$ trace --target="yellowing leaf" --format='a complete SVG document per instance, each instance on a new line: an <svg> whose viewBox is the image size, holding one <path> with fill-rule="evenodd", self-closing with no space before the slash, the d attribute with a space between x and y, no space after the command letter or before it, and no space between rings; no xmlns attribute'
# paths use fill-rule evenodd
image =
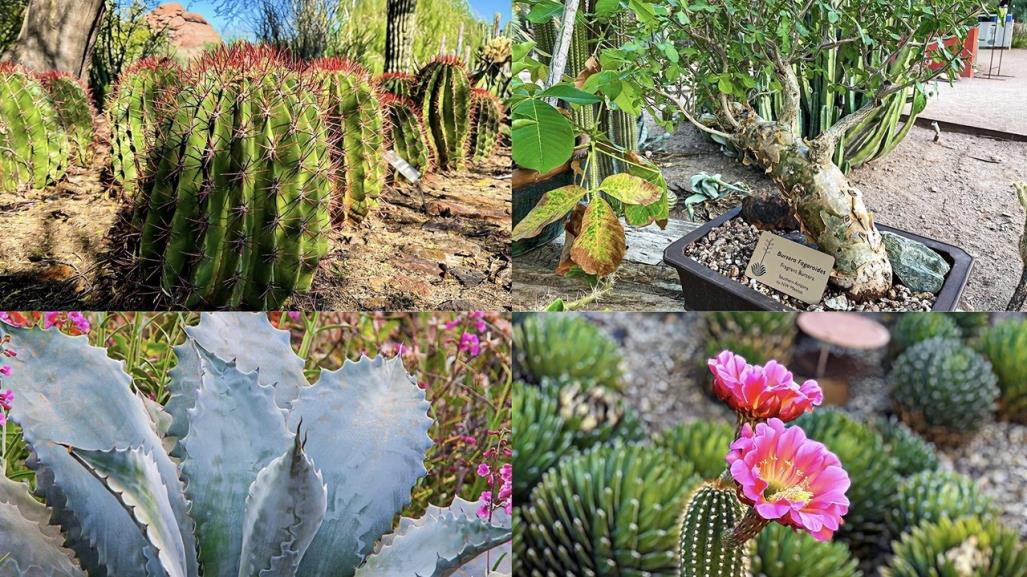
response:
<svg viewBox="0 0 1027 577"><path fill-rule="evenodd" d="M612 207L603 198L595 197L585 212L580 233L575 240L571 250L571 258L584 272L601 277L607 276L615 271L622 261L626 250L625 231Z"/></svg>
<svg viewBox="0 0 1027 577"><path fill-rule="evenodd" d="M587 195L587 190L577 185L569 185L546 192L535 206L514 228L512 234L512 240L516 241L537 236L546 226L563 218L573 209L580 199Z"/></svg>
<svg viewBox="0 0 1027 577"><path fill-rule="evenodd" d="M661 191L658 187L642 178L626 173L612 175L604 179L599 188L604 192L628 205L647 205L655 202L660 199Z"/></svg>

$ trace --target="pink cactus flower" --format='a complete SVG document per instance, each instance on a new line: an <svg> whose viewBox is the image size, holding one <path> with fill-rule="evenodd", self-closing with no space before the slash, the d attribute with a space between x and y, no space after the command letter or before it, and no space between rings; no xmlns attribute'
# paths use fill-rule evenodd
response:
<svg viewBox="0 0 1027 577"><path fill-rule="evenodd" d="M794 381L792 373L774 359L764 366L748 364L744 358L726 350L708 361L708 365L714 376L713 390L717 397L724 401L734 410L749 420L763 420L776 417L788 423L823 403L823 392L815 380L807 380L801 386Z"/></svg>
<svg viewBox="0 0 1027 577"><path fill-rule="evenodd" d="M845 494L850 485L850 480L839 459L821 443L808 439L801 427L786 427L782 420L773 418L765 423L756 424L755 431L748 423L742 427L741 435L732 445L726 459L729 465L731 475L737 484L742 501L752 506L756 515L766 522L775 521L794 528L804 530L820 541L829 541L842 522L842 518L848 511L849 501Z"/></svg>
<svg viewBox="0 0 1027 577"><path fill-rule="evenodd" d="M14 400L14 392L10 390L6 390L4 391L0 391L0 409L7 411L11 410L12 405Z"/></svg>

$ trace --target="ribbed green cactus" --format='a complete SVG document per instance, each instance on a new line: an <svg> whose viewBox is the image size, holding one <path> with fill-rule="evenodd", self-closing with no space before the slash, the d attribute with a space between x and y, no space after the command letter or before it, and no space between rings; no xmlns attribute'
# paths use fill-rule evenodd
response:
<svg viewBox="0 0 1027 577"><path fill-rule="evenodd" d="M935 446L915 433L907 426L894 416L888 419L878 418L872 422L872 427L881 437L884 442L885 449L894 462L897 471L900 476L905 477L924 471L936 470L939 464L937 452Z"/></svg>
<svg viewBox="0 0 1027 577"><path fill-rule="evenodd" d="M796 420L794 424L803 428L809 437L825 444L841 461L850 478L851 485L846 494L850 501L850 508L841 527L836 536L847 542L857 555L870 556L879 552L874 549L883 545L886 533L885 518L894 501L900 478L891 459L883 458L884 448L881 438L866 426L841 411L821 408Z"/></svg>
<svg viewBox="0 0 1027 577"><path fill-rule="evenodd" d="M1006 320L983 332L976 346L978 350L988 358L997 377L997 381L1000 391L999 406L1000 414L1005 418L1027 424L1027 320Z"/></svg>
<svg viewBox="0 0 1027 577"><path fill-rule="evenodd" d="M900 315L891 332L890 350L893 358L897 356L910 347L916 344L932 338L943 338L960 339L963 331L950 315L933 313L908 313Z"/></svg>
<svg viewBox="0 0 1027 577"><path fill-rule="evenodd" d="M798 332L795 323L796 315L791 313L747 312L712 312L704 315L702 320L706 346L706 356L701 359L701 368L706 371L706 359L719 353L724 350L729 350L744 357L749 363L762 364L773 359L785 364L790 361L794 342Z"/></svg>
<svg viewBox="0 0 1027 577"><path fill-rule="evenodd" d="M147 181L139 218L142 223L140 263L175 301L191 308L225 306L263 310L279 308L294 292L308 290L321 257L326 253L330 197L332 190L330 146L315 91L305 78L287 68L274 53L261 48L245 46L221 50L207 57L193 73L196 79L183 87L171 109L171 121L157 145L155 171Z"/></svg>
<svg viewBox="0 0 1027 577"><path fill-rule="evenodd" d="M719 477L727 468L725 458L735 437L735 427L725 422L715 421L696 421L688 424L680 424L663 432L654 439L655 445L666 449L678 458L690 463L695 467L696 471L703 479L710 480Z"/></svg>
<svg viewBox="0 0 1027 577"><path fill-rule="evenodd" d="M15 370L4 382L19 400L10 413L32 450L38 502L30 497L27 486L0 479L0 549L7 558L0 567L2 575L228 577L316 577L449 576L466 568L468 574L485 575L476 557L510 540L510 527L476 518L474 504L457 498L448 508L431 507L420 519L395 518L410 501L412 488L426 472L424 462L431 445L428 401L398 359L366 358L320 374L312 386L304 376L304 361L291 351L289 332L273 328L265 314L206 313L175 348L177 363L169 376L170 401L163 407L135 393L121 362L112 360L102 348L90 347L86 336L70 337L54 330L4 328L18 345L18 356L7 361Z"/></svg>
<svg viewBox="0 0 1027 577"><path fill-rule="evenodd" d="M496 97L486 90L476 88L471 90L471 127L468 156L475 162L481 162L491 157L498 145L500 128L503 117L502 105Z"/></svg>
<svg viewBox="0 0 1027 577"><path fill-rule="evenodd" d="M966 476L956 473L940 471L924 471L904 480L899 486L897 498L892 509L888 512L887 521L890 534L893 538L897 538L902 534L908 532L923 523L934 523L945 517L954 520L962 517L977 516L983 519L989 518L993 513L991 499L980 493L974 481Z"/></svg>
<svg viewBox="0 0 1027 577"><path fill-rule="evenodd" d="M954 444L975 432L994 411L999 392L996 377L988 360L958 340L933 338L914 345L901 354L896 360L889 377L892 385L892 398L903 420L912 428L937 444Z"/></svg>
<svg viewBox="0 0 1027 577"><path fill-rule="evenodd" d="M147 58L139 61L122 74L111 96L108 106L108 113L112 132L111 141L112 149L111 158L114 178L120 183L127 194L133 195L137 189L139 178L149 173L149 156L155 143L160 124L167 116L160 110L163 105L172 101L177 93L183 72L174 60L167 58Z"/></svg>
<svg viewBox="0 0 1027 577"><path fill-rule="evenodd" d="M49 72L40 77L41 82L48 95L56 113L60 125L68 136L72 162L80 166L86 167L92 158L92 141L95 130L94 123L95 112L88 89L80 80L66 73L60 72Z"/></svg>
<svg viewBox="0 0 1027 577"><path fill-rule="evenodd" d="M1006 528L995 522L970 517L954 521L945 518L936 523L923 525L902 536L901 540L893 544L894 556L881 571L883 577L1027 577L1027 550L1015 531Z"/></svg>
<svg viewBox="0 0 1027 577"><path fill-rule="evenodd" d="M807 534L773 522L762 531L755 540L756 545L752 556L751 573L753 577L862 577L857 561L852 556L847 546L841 542L819 542Z"/></svg>
<svg viewBox="0 0 1027 577"><path fill-rule="evenodd" d="M384 92L391 94L400 98L411 99L416 96L417 88L417 78L411 74L398 72L381 74L377 79L378 84Z"/></svg>
<svg viewBox="0 0 1027 577"><path fill-rule="evenodd" d="M23 187L41 188L62 178L65 172L68 156L68 139L50 99L40 82L28 71L9 63L0 63L0 192L14 192Z"/></svg>
<svg viewBox="0 0 1027 577"><path fill-rule="evenodd" d="M732 482L718 479L699 486L691 496L684 510L681 521L679 548L680 577L749 577L749 545L733 546L725 541L735 526L743 519L745 509L737 496L737 489Z"/></svg>
<svg viewBox="0 0 1027 577"><path fill-rule="evenodd" d="M381 95L381 104L388 124L390 128L392 145L397 154L423 174L431 171L433 167L432 151L419 109L413 101L388 93Z"/></svg>
<svg viewBox="0 0 1027 577"><path fill-rule="evenodd" d="M621 389L621 355L616 343L586 319L565 313L550 314L535 314L528 317L514 328L514 370L519 377L530 382L538 383L544 378L564 378L587 381L617 390Z"/></svg>
<svg viewBox="0 0 1027 577"><path fill-rule="evenodd" d="M669 577L677 575L676 549L678 541L680 511L696 479L689 465L677 462L663 450L639 446L619 445L598 447L564 460L554 469L549 471L532 493L530 501L521 508L523 554L518 556L518 576L529 577L606 575L612 577L646 576L651 577Z"/></svg>
<svg viewBox="0 0 1027 577"><path fill-rule="evenodd" d="M336 203L336 220L360 222L378 203L378 198L385 184L387 162L384 156L386 149L386 125L377 90L366 71L358 65L336 58L314 60L308 71L319 88L321 107L326 115L338 180L337 189L342 193L341 202Z"/></svg>
<svg viewBox="0 0 1027 577"><path fill-rule="evenodd" d="M433 149L440 169L446 171L464 168L470 127L470 85L467 71L461 60L455 57L444 56L437 58L425 66L419 73L420 83L418 90L422 107L422 115L426 122Z"/></svg>

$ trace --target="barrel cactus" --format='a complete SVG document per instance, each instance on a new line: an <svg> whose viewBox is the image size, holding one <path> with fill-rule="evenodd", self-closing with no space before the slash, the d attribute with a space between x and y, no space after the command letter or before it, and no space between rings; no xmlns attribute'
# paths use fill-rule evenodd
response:
<svg viewBox="0 0 1027 577"><path fill-rule="evenodd" d="M481 162L491 157L499 142L500 127L503 119L503 113L502 106L498 98L486 90L477 88L471 90L470 102L471 112L471 128L469 138L468 156L475 162Z"/></svg>
<svg viewBox="0 0 1027 577"><path fill-rule="evenodd" d="M900 315L891 332L891 342L890 347L892 356L895 357L910 347L931 338L942 338L959 339L962 335L962 329L951 316L946 314L926 313L907 313Z"/></svg>
<svg viewBox="0 0 1027 577"><path fill-rule="evenodd" d="M681 424L660 433L654 440L656 446L666 449L680 459L692 464L699 476L708 480L715 479L727 469L725 458L735 437L735 427L725 422L715 421L696 421L688 424Z"/></svg>
<svg viewBox="0 0 1027 577"><path fill-rule="evenodd" d="M882 577L934 577L938 576L969 577L1027 577L1027 548L1020 541L1016 532L1003 527L994 521L985 521L973 516L957 520L942 519L936 523L923 525L906 534L893 544L894 554L888 565L881 569Z"/></svg>
<svg viewBox="0 0 1027 577"><path fill-rule="evenodd" d="M522 555L518 556L518 576L547 577L551 575L586 575L671 577L677 575L677 550L680 512L685 500L696 481L690 466L676 461L663 450L638 446L617 444L598 447L565 460L548 472L532 493L530 501L521 507Z"/></svg>
<svg viewBox="0 0 1027 577"><path fill-rule="evenodd" d="M547 377L586 380L608 388L619 390L621 386L621 355L615 342L587 320L578 316L562 314L532 314L514 327L514 359L515 371L525 380L536 383Z"/></svg>
<svg viewBox="0 0 1027 577"><path fill-rule="evenodd" d="M978 350L989 360L996 375L1000 391L999 404L1000 414L1005 418L1027 424L1027 320L1006 320L984 331L976 345Z"/></svg>
<svg viewBox="0 0 1027 577"><path fill-rule="evenodd" d="M992 515L991 499L981 493L972 479L957 473L938 471L924 471L904 480L899 486L897 498L892 509L888 512L887 521L890 533L895 539L923 523L934 523L945 517L954 520L962 517L975 516L986 519Z"/></svg>
<svg viewBox="0 0 1027 577"><path fill-rule="evenodd" d="M727 543L727 538L744 517L745 509L739 500L734 482L717 479L706 483L697 488L690 497L681 518L679 549L679 577L749 577L749 544L740 546Z"/></svg>
<svg viewBox="0 0 1027 577"><path fill-rule="evenodd" d="M312 62L308 70L318 87L321 106L327 117L328 130L337 169L337 187L341 194L341 203L337 203L337 220L360 222L378 203L378 198L385 184L386 166L386 126L377 90L366 71L358 65L338 58L325 58Z"/></svg>
<svg viewBox="0 0 1027 577"><path fill-rule="evenodd" d="M937 450L933 444L919 436L897 418L893 417L887 419L881 418L876 419L872 424L873 429L879 434L884 442L885 449L892 459L899 475L905 477L924 471L936 470L939 464Z"/></svg>
<svg viewBox="0 0 1027 577"><path fill-rule="evenodd" d="M420 82L418 90L422 107L422 116L426 119L427 127L437 162L441 170L455 170L464 168L471 120L470 97L470 85L467 71L462 61L458 58L450 56L441 56L426 65L419 73Z"/></svg>
<svg viewBox="0 0 1027 577"><path fill-rule="evenodd" d="M379 86L386 92L400 98L411 99L415 97L417 90L417 78L411 74L399 72L392 72L380 75L377 79Z"/></svg>
<svg viewBox="0 0 1027 577"><path fill-rule="evenodd" d="M996 377L988 360L957 340L933 338L912 346L897 358L890 374L892 386L892 398L902 418L909 426L937 444L956 444L977 430L985 419L993 413L999 392Z"/></svg>
<svg viewBox="0 0 1027 577"><path fill-rule="evenodd" d="M393 148L398 155L423 174L429 172L433 169L433 160L431 148L420 111L414 102L408 99L399 97L389 93L384 93L381 97L382 108L391 132L391 140Z"/></svg>
<svg viewBox="0 0 1027 577"><path fill-rule="evenodd" d="M0 63L0 192L15 192L25 187L42 188L62 178L66 170L68 155L68 138L60 123L57 113L41 83L30 72L10 63Z"/></svg>
<svg viewBox="0 0 1027 577"><path fill-rule="evenodd" d="M456 568L510 539L510 530L476 518L472 504L458 499L448 508L431 507L422 519L401 519L392 535L394 516L409 502L412 486L426 473L423 462L430 447L428 401L398 360L363 359L323 373L313 386L304 379L304 362L291 351L288 333L273 328L264 314L206 313L174 350L179 360L170 377L171 400L163 407L131 391L131 377L100 348L89 347L86 336L70 337L53 330L7 329L19 347L12 376L4 381L19 398L10 415L22 428L33 455L28 464L36 471L36 494L44 504L30 498L27 486L5 480L0 483L0 541L7 545L4 575L237 577L255 575L374 577L385 575L451 576Z"/></svg>
<svg viewBox="0 0 1027 577"><path fill-rule="evenodd" d="M706 372L706 358L712 357L724 350L729 350L744 357L751 363L762 364L773 359L785 364L790 361L797 332L794 313L744 312L712 312L703 316L703 329L707 346L701 364L702 371Z"/></svg>
<svg viewBox="0 0 1027 577"><path fill-rule="evenodd" d="M843 542L820 542L807 534L799 532L779 524L774 523L765 528L755 540L756 544L751 559L751 576L756 577L861 577L857 562Z"/></svg>
<svg viewBox="0 0 1027 577"><path fill-rule="evenodd" d="M183 71L172 58L145 58L136 63L120 76L108 103L108 114L112 132L111 139L111 158L114 179L122 185L124 191L131 196L137 191L138 179L148 173L149 156L155 144L158 132L165 115L162 111L162 105L172 100L177 92Z"/></svg>
<svg viewBox="0 0 1027 577"><path fill-rule="evenodd" d="M47 72L39 78L49 97L61 126L68 137L72 161L79 166L87 167L92 157L92 141L95 130L94 121L96 113L88 89L82 81L65 72Z"/></svg>
<svg viewBox="0 0 1027 577"><path fill-rule="evenodd" d="M139 217L142 229L139 253L142 267L149 275L147 282L158 285L177 302L191 308L229 307L262 310L278 309L296 291L308 290L320 260L327 251L332 166L328 133L312 86L307 79L291 70L273 51L247 46L221 50L207 57L192 73L196 78L185 84L168 110L171 120L156 146L153 177L147 179Z"/></svg>

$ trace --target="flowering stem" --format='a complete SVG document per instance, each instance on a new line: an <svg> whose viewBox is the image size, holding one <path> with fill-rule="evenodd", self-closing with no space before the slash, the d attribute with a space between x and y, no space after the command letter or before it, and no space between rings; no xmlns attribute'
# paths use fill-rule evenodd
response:
<svg viewBox="0 0 1027 577"><path fill-rule="evenodd" d="M724 543L726 547L738 548L759 534L770 522L770 521L760 516L754 508L750 507L745 516L733 529L725 532Z"/></svg>

